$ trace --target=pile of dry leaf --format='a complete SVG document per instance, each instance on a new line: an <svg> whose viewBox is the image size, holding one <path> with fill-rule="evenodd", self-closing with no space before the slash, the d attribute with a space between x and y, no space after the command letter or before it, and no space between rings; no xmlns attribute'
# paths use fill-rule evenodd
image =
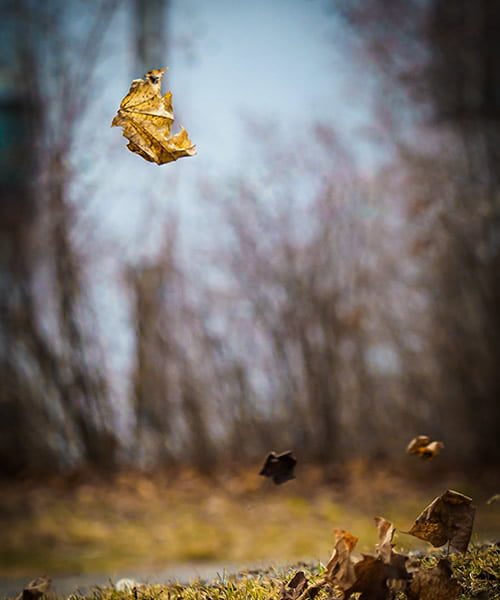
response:
<svg viewBox="0 0 500 600"><path fill-rule="evenodd" d="M472 531L475 511L471 498L452 490L448 490L433 501L416 519L410 531L404 532L426 541L437 547L448 544L447 556L440 559L433 569L423 568L419 562L406 555L395 552L393 548L394 524L381 517L375 517L378 533L375 555L364 554L357 561L352 554L358 539L346 530L335 530L336 539L334 549L323 576L317 581L309 582L303 571L298 571L282 590L281 600L311 600L322 590L326 590L332 599L350 599L355 593L360 600L388 600L403 592L409 600L454 600L460 596L460 586L452 577L452 571L448 556L450 549L463 553L467 551Z"/></svg>

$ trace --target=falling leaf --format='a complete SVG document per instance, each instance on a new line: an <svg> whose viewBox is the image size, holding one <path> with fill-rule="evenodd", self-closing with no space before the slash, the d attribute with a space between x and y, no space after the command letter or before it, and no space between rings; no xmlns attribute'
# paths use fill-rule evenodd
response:
<svg viewBox="0 0 500 600"><path fill-rule="evenodd" d="M423 459L431 459L438 455L444 447L443 441L431 441L430 437L423 435L419 435L410 441L407 447L407 453L416 455Z"/></svg>
<svg viewBox="0 0 500 600"><path fill-rule="evenodd" d="M17 596L16 600L38 600L44 596L49 590L51 585L51 579L46 576L41 576L32 581L23 589L22 593Z"/></svg>
<svg viewBox="0 0 500 600"><path fill-rule="evenodd" d="M500 494L496 494L492 496L486 501L486 505L487 503L489 505L500 501Z"/></svg>
<svg viewBox="0 0 500 600"><path fill-rule="evenodd" d="M335 546L331 557L326 566L325 581L339 587L344 590L351 586L355 582L354 567L354 562L351 556L352 551L356 545L358 538L344 530L335 529Z"/></svg>
<svg viewBox="0 0 500 600"><path fill-rule="evenodd" d="M442 546L447 542L460 552L466 552L471 536L475 512L475 508L472 504L472 499L458 492L452 490L448 490L440 496L434 499L430 505L418 516L408 534L427 541L436 547Z"/></svg>
<svg viewBox="0 0 500 600"><path fill-rule="evenodd" d="M267 456L259 475L271 478L275 484L281 484L296 477L293 472L297 461L290 450L279 454L272 452Z"/></svg>
<svg viewBox="0 0 500 600"><path fill-rule="evenodd" d="M415 454L419 448L425 447L431 442L431 438L423 435L419 435L411 440L407 447L407 452L411 454Z"/></svg>
<svg viewBox="0 0 500 600"><path fill-rule="evenodd" d="M407 594L410 600L455 600L459 596L461 589L457 582L452 579L452 572L450 564L447 559L442 558L434 568L430 569L420 568L414 575Z"/></svg>
<svg viewBox="0 0 500 600"><path fill-rule="evenodd" d="M161 82L165 69L154 69L145 74L145 79L134 80L127 95L123 98L118 111L112 122L112 126L121 126L123 130L123 135L129 140L128 147L131 151L140 155L145 159L160 165L177 160L182 157L196 155L196 148L190 140L187 132L183 127L176 135L171 135L171 129L174 119L171 91L161 96Z"/></svg>

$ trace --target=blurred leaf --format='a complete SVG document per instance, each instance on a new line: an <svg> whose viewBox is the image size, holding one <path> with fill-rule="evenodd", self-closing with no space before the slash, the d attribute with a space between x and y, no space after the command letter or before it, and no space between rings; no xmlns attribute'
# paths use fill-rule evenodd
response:
<svg viewBox="0 0 500 600"><path fill-rule="evenodd" d="M452 572L449 560L442 558L434 568L430 569L420 568L414 575L408 591L408 597L412 600L453 600L459 597L460 591L460 587L457 582L451 578Z"/></svg>
<svg viewBox="0 0 500 600"><path fill-rule="evenodd" d="M45 576L41 576L30 582L23 590L21 594L19 594L16 600L38 600L47 593L50 588L51 584L51 578Z"/></svg>
<svg viewBox="0 0 500 600"><path fill-rule="evenodd" d="M289 451L279 454L272 452L267 456L259 475L272 478L273 482L278 485L295 478L293 471L297 462L291 451Z"/></svg>
<svg viewBox="0 0 500 600"><path fill-rule="evenodd" d="M431 459L438 455L444 447L443 441L431 441L430 437L421 435L411 440L407 447L407 453L416 455L424 459Z"/></svg>
<svg viewBox="0 0 500 600"><path fill-rule="evenodd" d="M179 158L196 154L196 148L190 140L187 132L183 127L179 133L171 136L171 128L174 120L171 91L161 97L161 82L165 69L154 69L145 74L145 79L134 80L127 95L122 101L117 114L112 121L112 126L122 126L124 136L129 140L128 148L150 162L154 162L160 165L177 160Z"/></svg>
<svg viewBox="0 0 500 600"><path fill-rule="evenodd" d="M475 508L472 504L472 499L458 492L452 490L448 490L434 500L417 518L414 524L408 533L430 543L437 548L448 542L455 548L462 552L466 552L470 539L474 520Z"/></svg>
<svg viewBox="0 0 500 600"><path fill-rule="evenodd" d="M495 494L489 498L485 503L489 505L500 501L500 494Z"/></svg>

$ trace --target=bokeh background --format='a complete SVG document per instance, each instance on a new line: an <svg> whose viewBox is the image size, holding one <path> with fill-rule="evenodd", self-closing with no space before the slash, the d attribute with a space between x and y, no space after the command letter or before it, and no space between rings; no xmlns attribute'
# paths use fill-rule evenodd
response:
<svg viewBox="0 0 500 600"><path fill-rule="evenodd" d="M500 456L500 5L494 0L348 0L203 1L199 0L2 1L0 48L0 467L7 544L1 554L3 574L47 567L55 570L90 569L140 560L140 539L164 521L160 539L217 539L216 543L162 555L161 560L290 558L309 555L318 549L305 534L292 549L273 545L285 529L275 528L259 544L246 529L233 536L241 520L235 507L252 506L259 524L276 517L281 526L310 514L309 506L331 506L313 511L318 532L342 518L324 489L348 491L371 520L376 498L408 495L400 480L410 478L420 489L449 476L484 499L497 491ZM161 65L170 67L163 84L173 91L176 118L197 145L198 155L159 168L127 150L120 131L109 125L132 80ZM304 478L275 493L252 473L268 451L290 449L298 455ZM446 443L444 452L424 465L403 453L408 440L422 432ZM106 561L91 558L149 508L155 516L131 534L134 552L106 546ZM175 533L161 503L168 492L172 507L191 507L183 531ZM105 512L133 494L119 525ZM192 514L218 525L201 535ZM498 531L498 513L489 513L486 531ZM212 499L205 515L197 498ZM141 551L151 559L155 538Z"/></svg>

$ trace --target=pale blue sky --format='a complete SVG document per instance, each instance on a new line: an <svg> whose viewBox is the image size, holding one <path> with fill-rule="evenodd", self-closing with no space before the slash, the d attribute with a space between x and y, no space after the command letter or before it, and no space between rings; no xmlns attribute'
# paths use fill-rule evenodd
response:
<svg viewBox="0 0 500 600"><path fill-rule="evenodd" d="M251 176L260 166L259 134L248 125L249 120L265 122L273 132L262 149L269 153L282 153L284 144L307 140L303 152L314 159L318 147L312 137L307 139L308 131L315 122L330 123L365 166L373 161L370 150L357 133L370 119L372 81L355 60L355 44L346 29L324 0L172 0L169 26L172 43L164 62L169 68L164 88L173 90L175 113L198 147L198 155L159 167L130 152L119 128L110 128L110 123L133 78L142 77L143 73L135 72L130 4L123 2L113 22L97 72L98 88L88 114L84 117L73 156L76 172L75 197L90 217L91 229L84 231L96 256L97 300L99 315L105 331L105 352L117 382L128 364L130 338L118 269L126 260L134 261L157 246L162 223L157 211L171 209L180 216L180 233L191 261L196 260L197 247L210 240L217 241L219 233L209 219L206 202L199 202L199 183L208 176L217 182L217 193L225 193L229 178L239 174ZM322 156L317 167L324 169L327 163ZM189 47L181 40L190 40Z"/></svg>
<svg viewBox="0 0 500 600"><path fill-rule="evenodd" d="M304 139L313 122L329 122L366 166L373 160L370 149L357 133L368 121L371 102L371 80L355 59L355 45L344 25L328 6L334 4L326 0L172 0L169 22L170 45L164 61L169 67L164 87L173 90L176 115L198 147L198 156L158 167L129 152L119 129L109 129L109 124L132 79L144 75L134 72L131 13L128 3L123 3L111 29L105 55L99 65L100 92L84 123L81 145L84 150L75 149L75 158L82 171L82 178L99 181L96 199L105 197L107 210L101 216L112 229L122 230L125 239L132 235L148 203L146 196L167 195L166 202L180 210L186 232L202 218L196 201L198 180L208 176L223 178L240 173L248 175L257 167L259 135L248 126L248 120L266 123L276 134L267 145L275 143L276 153L281 151L284 140ZM95 146L96 153L88 154L89 138ZM314 154L312 145L303 152Z"/></svg>

